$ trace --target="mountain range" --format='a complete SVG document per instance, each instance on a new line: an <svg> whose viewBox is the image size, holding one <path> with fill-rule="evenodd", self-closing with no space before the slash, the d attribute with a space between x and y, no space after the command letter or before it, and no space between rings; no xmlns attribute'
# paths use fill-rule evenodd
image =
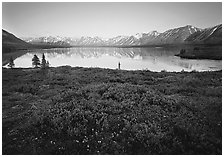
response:
<svg viewBox="0 0 224 157"><path fill-rule="evenodd" d="M107 39L105 39L98 37L86 37L76 38L55 36L41 37L34 38L32 37L24 38L22 40L2 29L2 40L3 52L12 51L18 49L41 48L65 47L80 46L108 46L121 47L144 46L154 46L182 44L215 44L222 45L222 24L216 26L204 29L202 29L189 25L182 27L170 29L162 33L156 31L152 31L147 33L137 33L136 35L126 36L119 36Z"/></svg>
<svg viewBox="0 0 224 157"><path fill-rule="evenodd" d="M25 41L32 44L41 44L45 43L50 45L73 46L146 46L150 45L179 44L221 44L222 40L222 24L218 25L210 28L202 29L189 25L182 27L171 29L168 30L162 33L160 33L156 31L152 31L148 33L139 33L135 35L127 36L119 36L107 39L105 39L98 37L84 37L78 38L62 37L56 36L58 37L48 36L50 37L28 38L24 38Z"/></svg>

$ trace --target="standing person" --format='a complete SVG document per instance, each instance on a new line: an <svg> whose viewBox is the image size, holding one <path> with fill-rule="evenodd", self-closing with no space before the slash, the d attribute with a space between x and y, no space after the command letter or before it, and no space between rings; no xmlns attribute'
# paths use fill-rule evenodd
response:
<svg viewBox="0 0 224 157"><path fill-rule="evenodd" d="M120 70L120 61L118 64L118 70Z"/></svg>

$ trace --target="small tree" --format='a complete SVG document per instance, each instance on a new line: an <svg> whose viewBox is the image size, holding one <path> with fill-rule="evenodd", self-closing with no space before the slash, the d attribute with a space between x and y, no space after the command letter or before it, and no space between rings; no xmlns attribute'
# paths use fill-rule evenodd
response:
<svg viewBox="0 0 224 157"><path fill-rule="evenodd" d="M43 52L42 59L41 67L44 69L47 67L47 64L44 53Z"/></svg>
<svg viewBox="0 0 224 157"><path fill-rule="evenodd" d="M40 61L38 57L36 56L38 55L34 55L33 59L32 60L32 65L36 68L40 65Z"/></svg>
<svg viewBox="0 0 224 157"><path fill-rule="evenodd" d="M180 55L184 55L186 52L186 50L185 49L181 49L180 51Z"/></svg>
<svg viewBox="0 0 224 157"><path fill-rule="evenodd" d="M15 65L12 57L10 57L8 66L11 68L13 68Z"/></svg>
<svg viewBox="0 0 224 157"><path fill-rule="evenodd" d="M48 60L46 63L46 64L47 69L50 65Z"/></svg>

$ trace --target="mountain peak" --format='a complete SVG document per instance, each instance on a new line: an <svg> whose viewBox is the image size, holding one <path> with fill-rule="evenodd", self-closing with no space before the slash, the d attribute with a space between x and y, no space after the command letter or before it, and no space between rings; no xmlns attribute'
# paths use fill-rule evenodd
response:
<svg viewBox="0 0 224 157"><path fill-rule="evenodd" d="M154 31L149 32L148 35L157 36L160 34L160 33L154 30Z"/></svg>
<svg viewBox="0 0 224 157"><path fill-rule="evenodd" d="M190 25L187 25L184 27L189 27L190 28L194 26Z"/></svg>
<svg viewBox="0 0 224 157"><path fill-rule="evenodd" d="M138 39L142 38L143 34L144 33L137 33L134 37Z"/></svg>

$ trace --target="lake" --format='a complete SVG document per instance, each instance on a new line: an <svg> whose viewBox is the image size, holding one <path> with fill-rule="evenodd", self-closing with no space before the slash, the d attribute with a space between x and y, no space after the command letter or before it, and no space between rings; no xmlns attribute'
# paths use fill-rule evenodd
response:
<svg viewBox="0 0 224 157"><path fill-rule="evenodd" d="M144 70L159 71L163 70L170 71L183 71L181 70L190 71L194 70L199 71L205 71L209 70L213 71L222 69L222 60L202 60L182 59L174 55L179 53L180 48L165 48L161 47L147 48L94 48L89 48L78 47L74 48L58 48L50 49L30 50L26 53L20 57L16 58L14 62L16 67L20 67L25 68L32 67L32 59L35 53L41 61L43 52L46 58L49 62L51 67L64 66L64 65L84 67L95 67L115 69L118 68L119 61L121 65L121 69L128 70Z"/></svg>

